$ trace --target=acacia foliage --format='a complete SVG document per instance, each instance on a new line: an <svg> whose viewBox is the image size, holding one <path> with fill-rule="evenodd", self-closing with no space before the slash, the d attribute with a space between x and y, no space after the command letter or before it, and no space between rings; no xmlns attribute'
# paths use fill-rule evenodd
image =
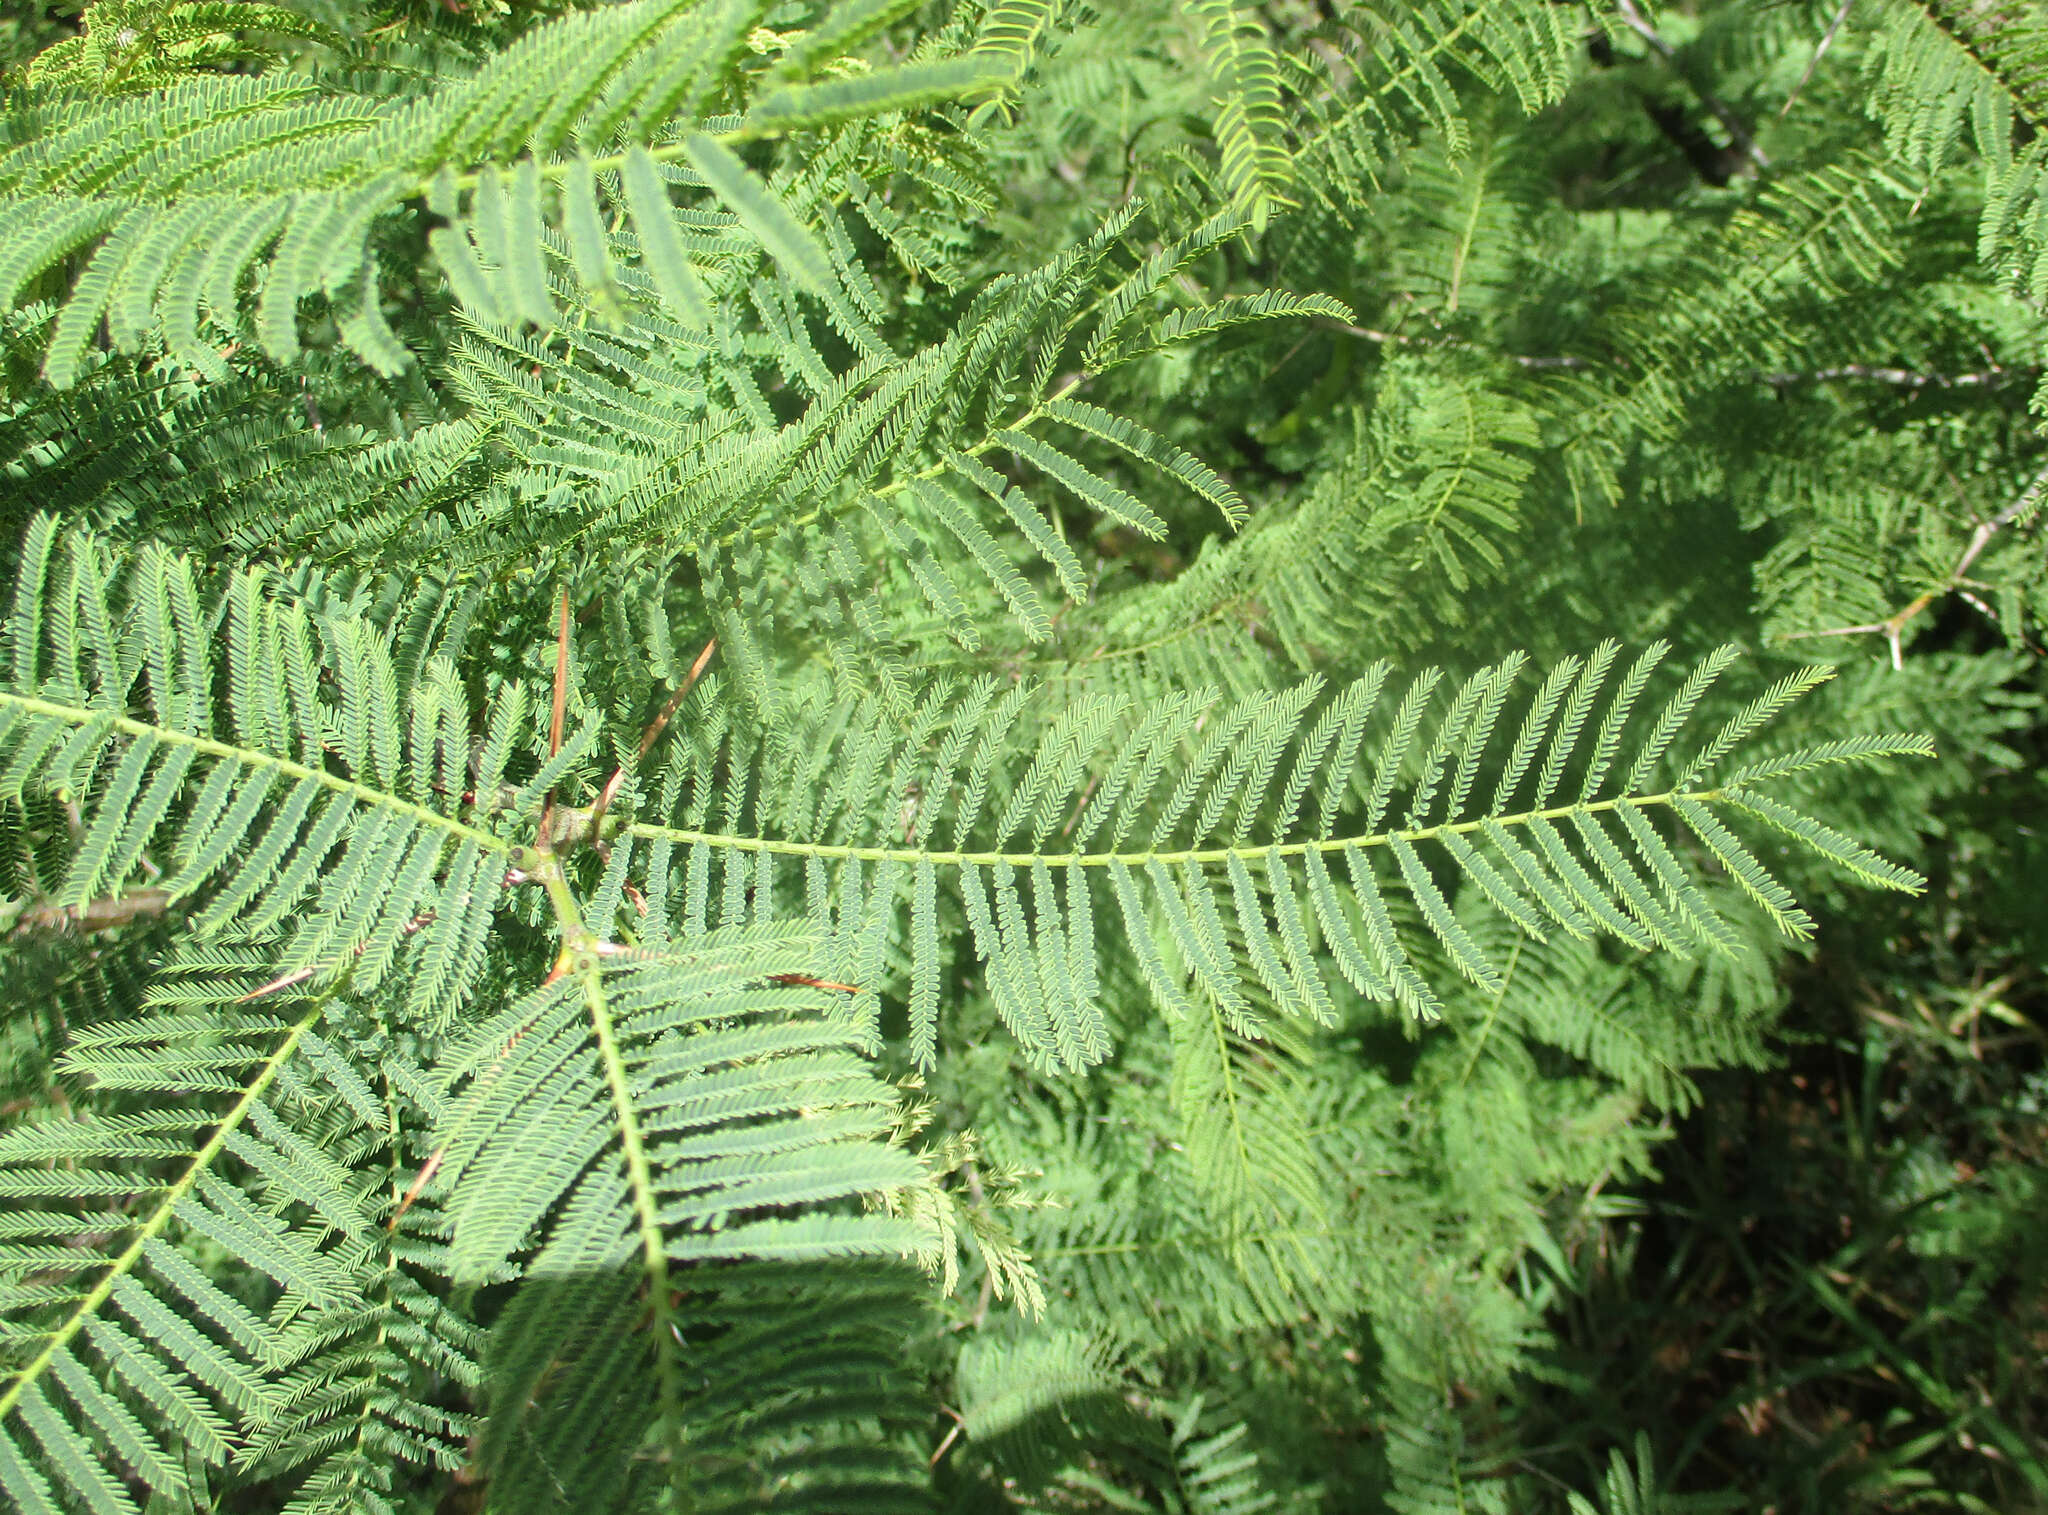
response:
<svg viewBox="0 0 2048 1515"><path fill-rule="evenodd" d="M530 8L104 0L14 69L0 142L0 462L11 585L0 642L0 965L25 986L1 1040L0 1489L21 1509L427 1509L443 1493L502 1509L800 1508L1647 1509L1701 1480L1690 1441L1578 1423L1538 1449L1548 1309L1594 1290L1583 1259L1709 1070L1767 1066L1789 953L1825 951L1872 896L1914 898L1945 809L2014 763L2043 605L2033 525L2047 470L2025 403L2039 372L2038 35L1958 7L1723 4L1663 15L1517 0L1326 6L1316 16L1203 0L1094 11L1052 0L655 0ZM1993 1493L2040 1475L2027 1435L2002 1422Z"/></svg>

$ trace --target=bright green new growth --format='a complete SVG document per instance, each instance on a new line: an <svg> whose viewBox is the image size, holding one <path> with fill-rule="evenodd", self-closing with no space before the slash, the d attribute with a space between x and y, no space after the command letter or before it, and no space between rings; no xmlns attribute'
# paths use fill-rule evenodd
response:
<svg viewBox="0 0 2048 1515"><path fill-rule="evenodd" d="M44 926L114 924L91 1010L0 1048L39 1087L0 1142L0 1502L25 1511L422 1510L451 1476L503 1510L1157 1508L1245 1514L1276 1507L1244 1362L1360 1322L1390 1508L1495 1509L1491 1448L1458 1397L1519 1361L1531 1320L1504 1280L1562 1260L1544 1206L1647 1169L1652 1113L1688 1109L1698 1068L1764 1062L1780 947L1821 938L1846 889L1918 893L1907 830L1853 780L1932 756L1941 689L1744 655L1734 641L1900 632L1856 523L1760 490L1759 518L1795 522L1756 566L1757 619L1691 600L1626 546L1702 466L1691 407L1810 359L1823 295L1865 319L1927 185L1973 133L1986 264L2037 286L2042 47L1964 7L1891 5L1862 41L1888 158L1851 134L1690 222L1574 229L1542 205L1535 113L1565 97L1615 18L1537 0L1339 6L1311 33L1230 0L1161 0L1128 24L1056 2L641 0L497 22L105 0L20 78L0 140L0 459L11 588L0 629L0 970L31 962ZM1610 312L1573 352L1515 302L1543 268ZM1657 1507L1648 1443L1601 1466L1609 1512ZM1626 292L1601 270L1669 237ZM1971 557L1912 582L1974 595ZM2039 612L2016 579L1997 609L2019 627Z"/></svg>
<svg viewBox="0 0 2048 1515"><path fill-rule="evenodd" d="M824 876L842 911L883 931L911 896L911 975L932 974L931 913L941 892L961 902L999 1012L1035 1063L1076 1072L1110 1053L1096 998L1096 893L1110 894L1122 940L1137 950L1157 1006L1170 1017L1189 1013L1186 978L1238 1031L1259 1026L1241 991L1246 970L1283 1013L1329 1022L1329 967L1363 995L1433 1017L1437 1000L1390 926L1385 893L1403 895L1458 970L1486 989L1499 986L1498 968L1445 903L1461 877L1528 936L1608 934L1638 949L1727 950L1737 939L1665 834L1688 832L1791 937L1808 936L1812 922L1718 815L1746 810L1870 884L1917 891L1922 880L1751 785L1822 764L1932 753L1924 737L1868 737L1787 753L1721 780L1722 762L1791 691L1776 690L1707 739L1674 787L1651 785L1723 655L1677 691L1629 749L1628 786L1606 783L1634 703L1665 649L1651 649L1609 694L1601 686L1617 650L1611 643L1554 671L1517 727L1502 719L1521 657L1474 675L1447 701L1436 670L1416 676L1370 760L1358 759L1358 734L1372 728L1387 669L1378 667L1323 702L1316 682L1226 703L1210 694L1144 711L1113 695L1083 699L1046 723L997 812L961 759L1009 716L984 684L928 715L943 756L932 764L889 723L854 722L775 739L762 757L734 741L682 744L662 783L679 820L702 814L722 784L756 796L724 831L630 821L617 845L648 844L649 867L666 882L687 857L691 919L702 923L713 873L751 889L754 919L782 870ZM746 774L779 763L791 744L803 750L818 787L784 789ZM917 835L894 844L888 800L910 774L917 788ZM1507 766L1489 806L1473 804L1471 775L1505 750ZM910 1026L917 1047L934 1045L933 1007L920 996ZM1336 797L1313 826L1295 818L1308 791ZM1557 804L1558 778L1583 773L1575 799ZM1597 743L1584 743L1587 713L1603 709ZM922 844L937 826L953 838L944 850Z"/></svg>

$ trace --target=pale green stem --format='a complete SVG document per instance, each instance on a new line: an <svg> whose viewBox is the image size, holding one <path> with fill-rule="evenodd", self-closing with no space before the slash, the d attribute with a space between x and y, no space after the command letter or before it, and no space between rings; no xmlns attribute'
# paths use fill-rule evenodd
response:
<svg viewBox="0 0 2048 1515"><path fill-rule="evenodd" d="M651 1169L635 1108L631 1087L603 984L597 937L586 924L556 855L544 850L519 848L513 860L544 886L562 936L562 951L582 991L613 1103L637 1219L656 1341L660 1424L676 1439L670 1471L679 1480L683 1469L680 1389L675 1358L674 1324L665 1241L659 1218Z"/></svg>
<svg viewBox="0 0 2048 1515"><path fill-rule="evenodd" d="M632 835L650 840L695 843L741 851L818 858L884 862L1026 867L1041 860L1073 861L1083 866L1105 866L1118 861L1133 867L1151 863L1222 864L1234 856L1252 863L1274 854L1289 857L1341 851L1348 847L1372 848L1388 846L1397 839L1413 844L1447 835L1472 833L1491 823L1505 828L1632 808L1668 807L1681 798L1706 803L1722 798L1721 789L1675 792L1571 805L1417 829L1282 844L1164 851L1086 853L1068 857L1060 854L989 851L928 851L911 848L867 847L744 837L634 823L625 828Z"/></svg>
<svg viewBox="0 0 2048 1515"><path fill-rule="evenodd" d="M150 737L167 746L179 746L250 769L268 769L293 780L314 780L329 790L364 805L391 811L475 843L487 852L505 853L510 843L429 808L293 760L88 707L57 702L0 690L0 708L11 707L78 727L104 720L111 730L136 738Z"/></svg>
<svg viewBox="0 0 2048 1515"><path fill-rule="evenodd" d="M0 1418L4 1418L90 1319L106 1303L118 1281L133 1270L151 1241L161 1234L184 1199L227 1144L228 1139L271 1084L304 1035L324 1013L324 1000L291 1028L285 1038L260 1067L256 1076L220 1120L179 1179L166 1190L156 1209L100 1279L5 1390L0 1392Z"/></svg>

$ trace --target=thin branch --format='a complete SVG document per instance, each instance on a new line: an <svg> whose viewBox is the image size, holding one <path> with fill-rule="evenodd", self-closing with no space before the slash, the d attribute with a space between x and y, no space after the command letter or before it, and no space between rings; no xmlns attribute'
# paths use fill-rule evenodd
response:
<svg viewBox="0 0 2048 1515"><path fill-rule="evenodd" d="M1345 323L1331 318L1316 318L1313 324L1323 329L1371 342L1425 348L1454 348L1479 351L1486 350L1484 344L1447 336L1413 336ZM1543 355L1501 354L1505 358L1527 369L1586 369L1596 366L1594 360L1574 355Z"/></svg>
<svg viewBox="0 0 2048 1515"><path fill-rule="evenodd" d="M1910 389L1929 388L1948 389L1997 387L2026 378L2038 377L2039 369L2032 367L2010 368L1996 364L1981 371L1957 374L1926 373L1892 366L1852 363L1808 371L1756 371L1751 375L1756 381L1780 388L1799 384L1854 380L1877 382Z"/></svg>
<svg viewBox="0 0 2048 1515"><path fill-rule="evenodd" d="M2041 370L2035 366L2008 366L1994 363L1983 370L1954 374L1923 372L1896 366L1859 363L1849 363L1811 370L1751 370L1747 378L1776 388L1844 381L1880 382L1906 389L1950 389L1993 388L2040 377ZM1341 322L1331 318L1317 318L1313 324L1319 328L1373 343L1421 348L1455 348L1478 351L1486 350L1484 344L1450 336L1412 335ZM1525 369L1588 369L1598 366L1595 359L1575 355L1500 354Z"/></svg>
<svg viewBox="0 0 2048 1515"><path fill-rule="evenodd" d="M693 663L682 683L643 733L636 752L637 758L644 759L683 701L701 678L717 648L717 641L715 637L707 642Z"/></svg>
<svg viewBox="0 0 2048 1515"><path fill-rule="evenodd" d="M941 1410L953 1419L955 1423L928 1460L928 1466L935 1466L961 1435L965 1429L965 1420L957 1411L942 1405Z"/></svg>
<svg viewBox="0 0 2048 1515"><path fill-rule="evenodd" d="M1818 43L1799 79L1790 93L1779 113L1781 119L1787 114L1815 72L1821 60L1830 48L1853 7L1854 0L1841 0L1839 7Z"/></svg>
<svg viewBox="0 0 2048 1515"><path fill-rule="evenodd" d="M1891 622L1874 622L1787 633L1781 640L1796 640L1875 633L1886 631Z"/></svg>
<svg viewBox="0 0 2048 1515"><path fill-rule="evenodd" d="M170 894L166 889L144 887L77 906L61 906L46 901L30 904L16 916L11 935L24 936L36 931L77 932L96 932L114 929L144 919L161 917L170 904Z"/></svg>
<svg viewBox="0 0 2048 1515"><path fill-rule="evenodd" d="M1316 318L1314 324L1339 333L1382 344L1417 345L1418 339L1409 336L1341 322L1331 318ZM1446 345L1466 345L1457 343L1450 343Z"/></svg>
<svg viewBox="0 0 2048 1515"><path fill-rule="evenodd" d="M1678 64L1676 51L1643 15L1632 0L1616 0L1617 13L1688 87L1728 133L1732 142L1758 168L1768 168L1770 160L1756 144L1748 129L1730 107L1688 75Z"/></svg>
<svg viewBox="0 0 2048 1515"><path fill-rule="evenodd" d="M316 963L291 971L237 998L234 1003L245 1003L259 999L303 983L329 968L338 966L338 961L326 964ZM415 916L400 928L400 939L409 938L436 920L436 912L428 911ZM367 940L352 948L350 959L361 956L368 946Z"/></svg>
<svg viewBox="0 0 2048 1515"><path fill-rule="evenodd" d="M662 709L644 731L636 751L635 762L643 760L682 703L700 679L717 647L716 637L707 641L683 681L665 703ZM589 835L593 843L602 847L603 841L601 826L605 813L622 785L627 771L622 763L609 778L591 812L589 823Z"/></svg>
<svg viewBox="0 0 2048 1515"><path fill-rule="evenodd" d="M1060 833L1063 839L1071 835L1096 787L1099 775L1091 774L1076 802L1072 813Z"/></svg>
<svg viewBox="0 0 2048 1515"><path fill-rule="evenodd" d="M991 1304L995 1274L993 1266L983 1254L984 1271L975 1310L965 1325L967 1329L978 1329L985 1321ZM988 1208L987 1198L975 1164L971 1160L962 1164L961 1170L968 1192L970 1202L975 1208L986 1212Z"/></svg>
<svg viewBox="0 0 2048 1515"><path fill-rule="evenodd" d="M394 1232L403 1216L416 1201L442 1164L445 1158L447 1147L443 1145L432 1152L418 1171L413 1181L398 1201L386 1225L387 1232Z"/></svg>
<svg viewBox="0 0 2048 1515"><path fill-rule="evenodd" d="M558 631L552 692L549 753L551 759L559 753L562 745L565 727L570 617L568 593L566 585L559 590ZM551 785L544 800L538 830L537 845L547 846L554 806L554 791Z"/></svg>
<svg viewBox="0 0 2048 1515"><path fill-rule="evenodd" d="M1998 532L2032 511L2048 489L2048 467L2042 468L2018 496L1989 519L1979 523L1956 562L1940 585L1919 595L1893 615L1879 622L1788 633L1782 641L1865 634L1883 634L1889 646L1893 670L1903 669L1902 635L1909 622L1923 611L1950 594L1965 590L1967 572Z"/></svg>
<svg viewBox="0 0 2048 1515"><path fill-rule="evenodd" d="M2044 489L2048 489L2048 468L2043 468L2030 482L2023 492L1989 520L1979 525L1950 575L1951 583L1960 587L1962 577L1998 531L2027 514L2040 502Z"/></svg>

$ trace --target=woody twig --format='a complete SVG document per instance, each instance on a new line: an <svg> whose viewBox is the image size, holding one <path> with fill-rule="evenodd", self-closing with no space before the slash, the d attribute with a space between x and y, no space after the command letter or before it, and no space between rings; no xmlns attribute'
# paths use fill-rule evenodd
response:
<svg viewBox="0 0 2048 1515"><path fill-rule="evenodd" d="M1990 518L1978 524L1956 562L1941 583L1919 595L1894 614L1877 622L1790 633L1783 640L1870 634L1882 634L1889 644L1892 667L1897 670L1903 669L1902 636L1911 620L1953 592L1968 594L1966 574L1999 532L2030 512L2040 502L2044 490L2048 490L2048 468L2042 468L2015 499ZM1971 594L1971 601L1982 607L1982 600Z"/></svg>
<svg viewBox="0 0 2048 1515"><path fill-rule="evenodd" d="M715 636L705 644L686 676L642 734L634 758L635 766L644 759L702 675L716 650L717 642ZM601 825L604 815L624 781L628 769L621 763L608 779L591 813L589 829L593 842L601 842Z"/></svg>

